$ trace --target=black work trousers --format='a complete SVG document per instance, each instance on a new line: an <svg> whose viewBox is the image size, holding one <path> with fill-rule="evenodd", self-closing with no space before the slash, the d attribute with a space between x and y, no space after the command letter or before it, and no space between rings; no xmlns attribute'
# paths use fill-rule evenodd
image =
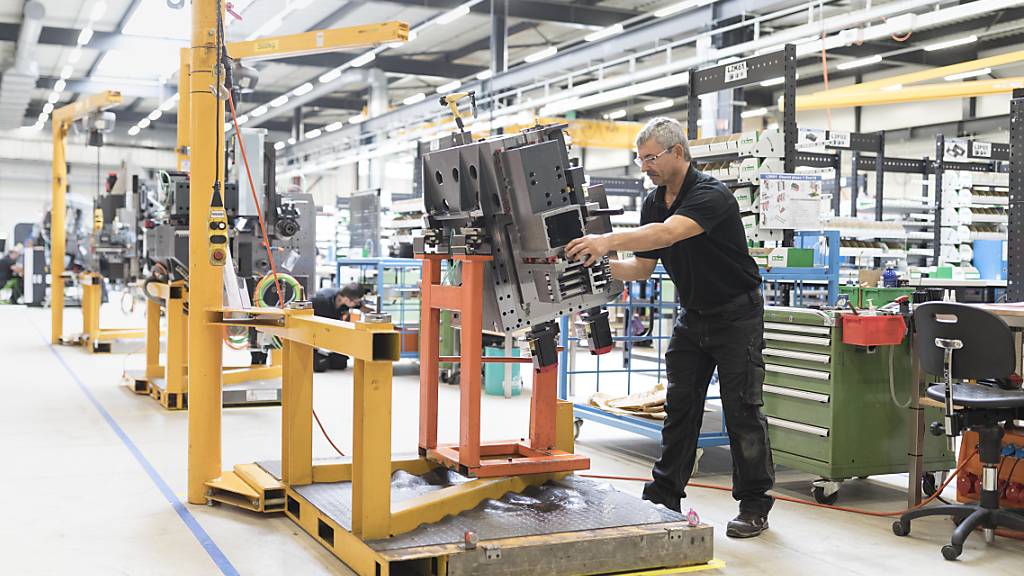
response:
<svg viewBox="0 0 1024 576"><path fill-rule="evenodd" d="M733 464L733 497L740 502L740 512L767 514L773 500L765 493L774 486L774 470L768 436L767 421L761 409L764 374L763 347L763 300L758 292L753 292L709 313L683 310L677 318L665 358L668 382L666 409L667 416L662 433L662 455L653 468L653 480L644 487L644 498L678 510L693 470L707 392L714 370L718 368L719 385Z"/></svg>

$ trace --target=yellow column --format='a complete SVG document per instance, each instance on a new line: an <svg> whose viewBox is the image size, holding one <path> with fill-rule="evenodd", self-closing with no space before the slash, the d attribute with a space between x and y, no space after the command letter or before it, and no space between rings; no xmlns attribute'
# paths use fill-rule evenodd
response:
<svg viewBox="0 0 1024 576"><path fill-rule="evenodd" d="M391 503L390 499L391 477L391 438L392 362L377 362L355 359L353 382L354 399L353 404L352 495L352 532L366 541L390 536Z"/></svg>
<svg viewBox="0 0 1024 576"><path fill-rule="evenodd" d="M159 362L160 340L160 312L161 308L159 304L153 300L147 298L146 303L146 318L147 322L146 333L146 368L145 375L147 382L164 376L162 369Z"/></svg>
<svg viewBox="0 0 1024 576"><path fill-rule="evenodd" d="M191 53L188 48L181 48L180 53L180 63L178 85L179 95L177 125L177 142L176 146L177 166L178 171L189 171L189 131L191 127L190 122L190 89Z"/></svg>
<svg viewBox="0 0 1024 576"><path fill-rule="evenodd" d="M50 300L51 304L51 344L61 343L63 332L64 286L62 277L64 272L64 258L66 246L65 228L67 171L65 152L65 139L67 127L60 122L54 121L52 132L53 158L52 171L51 236Z"/></svg>
<svg viewBox="0 0 1024 576"><path fill-rule="evenodd" d="M99 325L100 307L102 303L102 288L100 284L101 280L98 275L87 273L80 277L83 295L82 301L83 321L83 332L87 339L86 344L90 351L94 351L99 335Z"/></svg>
<svg viewBox="0 0 1024 576"><path fill-rule="evenodd" d="M312 347L289 339L283 339L282 402L282 480L290 486L307 485L313 482L312 463L312 426L313 392ZM291 311L289 315L313 315L311 310Z"/></svg>
<svg viewBox="0 0 1024 576"><path fill-rule="evenodd" d="M224 106L212 89L217 83L217 2L213 0L193 0L192 5L192 24L190 98L190 134L197 135L191 142L190 222L189 265L190 283L188 328L189 338L188 350L189 394L188 501L194 504L206 503L206 482L218 478L221 472L222 345L219 327L208 323L208 310L222 305L223 278L221 268L210 265L208 246L208 225L211 200L215 182L223 180L214 166L219 165L223 171L224 146L223 139Z"/></svg>
<svg viewBox="0 0 1024 576"><path fill-rule="evenodd" d="M184 304L187 299L183 281L174 281L169 287L167 305L168 328L167 333L166 382L166 394L183 394L188 392L187 377L188 331L188 320L184 312Z"/></svg>

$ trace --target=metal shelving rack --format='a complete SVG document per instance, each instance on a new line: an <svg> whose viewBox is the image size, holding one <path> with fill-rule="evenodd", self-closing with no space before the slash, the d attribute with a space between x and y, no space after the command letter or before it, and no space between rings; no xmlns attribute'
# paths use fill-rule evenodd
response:
<svg viewBox="0 0 1024 576"><path fill-rule="evenodd" d="M602 368L602 356L594 357L594 368L576 369L575 354L581 350L577 343L586 340L570 333L569 316L561 318L561 350L559 361L559 398L570 400L575 398L575 376L593 376L595 384L595 392L601 392L601 376L617 378L624 374L626 379L626 394L633 394L633 374L653 374L656 382L662 380L665 370L663 359L670 338L678 307L674 298L667 303L664 299L664 285L671 282L663 266L658 263L651 278L646 281L649 299L639 299L639 282L629 282L624 301L608 304L608 308L623 310L625 314L624 335L614 336L613 341L623 344L623 366L619 368ZM585 421L593 421L660 441L663 422L655 419L612 413L584 402L574 402L574 413L578 425ZM724 414L718 411L722 418L718 425L707 425L708 430L700 432L697 444L702 448L729 444L724 422ZM630 335L630 322L635 311L648 310L655 319L653 332L645 335ZM655 358L633 354L635 343L650 340L657 353ZM707 400L720 400L720 395L708 395ZM648 367L633 366L644 361ZM669 327L667 335L663 329L666 323Z"/></svg>
<svg viewBox="0 0 1024 576"><path fill-rule="evenodd" d="M339 258L336 263L337 277L340 283L342 268L354 268L358 270L361 279L366 280L371 271L375 276L372 281L365 281L360 283L374 285L378 302L378 310L391 315L393 324L400 335L400 344L401 358L419 359L418 348L420 306L419 299L422 261L414 259L370 258ZM393 283L387 283L386 278L388 271L394 271L397 280ZM385 296L395 292L393 299Z"/></svg>
<svg viewBox="0 0 1024 576"><path fill-rule="evenodd" d="M1009 199L1007 300L1011 302L1024 302L1024 89L1014 89L1010 107L1009 170Z"/></svg>

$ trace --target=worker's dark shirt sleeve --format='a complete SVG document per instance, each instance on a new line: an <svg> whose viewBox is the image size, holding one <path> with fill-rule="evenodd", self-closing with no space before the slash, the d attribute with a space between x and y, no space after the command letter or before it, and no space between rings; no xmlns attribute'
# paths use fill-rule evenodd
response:
<svg viewBox="0 0 1024 576"><path fill-rule="evenodd" d="M711 183L701 183L688 193L674 214L692 219L705 231L711 230L728 215L735 202L734 198L724 186Z"/></svg>
<svg viewBox="0 0 1024 576"><path fill-rule="evenodd" d="M654 209L654 202L656 202L657 188L649 192L647 197L641 207L640 226L652 223L660 223L661 221L656 217ZM633 253L635 257L655 260L659 259L661 253L660 249L648 251L637 251Z"/></svg>

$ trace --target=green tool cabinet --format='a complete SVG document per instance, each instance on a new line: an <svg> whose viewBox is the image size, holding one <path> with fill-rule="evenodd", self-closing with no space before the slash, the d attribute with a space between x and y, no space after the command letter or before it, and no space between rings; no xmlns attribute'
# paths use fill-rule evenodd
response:
<svg viewBox="0 0 1024 576"><path fill-rule="evenodd" d="M843 344L840 313L797 308L765 307L765 359L764 411L768 419L770 439L775 463L817 475L823 480L814 483L814 495L819 501L830 503L837 499L839 483L847 478L908 472L908 451L912 422L910 409L896 407L891 397L889 371L891 353L896 400L906 404L912 389L909 337L901 346L868 348ZM945 438L927 435L923 469L930 471L948 470L955 464ZM941 410L927 408L925 422L942 420ZM924 483L934 485L935 475L929 475Z"/></svg>

